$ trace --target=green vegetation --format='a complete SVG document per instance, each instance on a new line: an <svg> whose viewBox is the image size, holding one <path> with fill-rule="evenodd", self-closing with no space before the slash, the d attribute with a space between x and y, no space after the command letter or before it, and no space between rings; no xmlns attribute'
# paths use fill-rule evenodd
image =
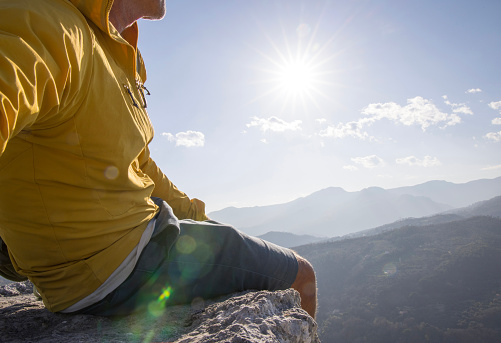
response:
<svg viewBox="0 0 501 343"><path fill-rule="evenodd" d="M501 218L481 216L450 222L424 226L408 226L373 236L296 247L296 251L311 261L317 272L319 295L319 307L318 320L322 342L501 342L501 245Z"/></svg>

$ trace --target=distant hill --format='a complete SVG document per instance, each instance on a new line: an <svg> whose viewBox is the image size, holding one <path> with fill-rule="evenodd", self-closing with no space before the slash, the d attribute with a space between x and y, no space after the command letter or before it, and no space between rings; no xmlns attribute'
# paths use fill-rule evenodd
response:
<svg viewBox="0 0 501 343"><path fill-rule="evenodd" d="M501 195L492 199L479 202L469 206L444 212L433 216L416 218L408 218L396 221L392 223L380 226L375 228L352 233L336 239L336 240L341 239L375 235L384 232L407 226L423 226L441 224L476 216L489 216L501 218Z"/></svg>
<svg viewBox="0 0 501 343"><path fill-rule="evenodd" d="M501 229L501 219L492 217L474 217L445 223L419 226L409 226L372 236L295 247L296 251L312 263L317 273L319 296L319 311L317 320L320 330L320 339L325 342L501 342Z"/></svg>
<svg viewBox="0 0 501 343"><path fill-rule="evenodd" d="M388 190L392 193L401 195L405 194L417 196L423 196L431 199L439 203L447 204L453 207L463 207L474 203L501 195L501 177L493 179L485 179L477 180L461 184L457 184L445 181L431 181L414 186L396 188Z"/></svg>
<svg viewBox="0 0 501 343"><path fill-rule="evenodd" d="M338 236L384 224L405 217L419 217L445 211L452 208L447 205L437 203L427 198L405 195L394 195L381 188L372 187L358 192L347 192L339 188L330 188L314 193L308 197L300 198L285 204L269 206L244 208L230 208L210 213L209 217L221 222L228 223L249 234L257 236L272 231L280 231L293 233L298 235L307 234L318 236Z"/></svg>
<svg viewBox="0 0 501 343"><path fill-rule="evenodd" d="M483 215L488 216L501 217L501 196L498 196L491 199L478 202L470 206L451 211L451 212L464 217L479 216Z"/></svg>
<svg viewBox="0 0 501 343"><path fill-rule="evenodd" d="M335 237L387 224L404 218L429 216L459 207L469 205L475 202L501 195L501 177L495 179L474 181L463 184L458 184L442 181L433 181L414 186L386 190L375 186L356 192L349 192L337 187L328 188L284 204L280 204L269 206L238 208L233 207L209 213L209 217L218 221L230 224L251 235L261 235L271 231L291 232L298 235L307 234L317 236Z"/></svg>
<svg viewBox="0 0 501 343"><path fill-rule="evenodd" d="M325 238L321 237L317 237L309 235L296 235L291 233L285 232L269 232L265 234L258 237L278 245L289 248L301 245L313 243L325 240Z"/></svg>

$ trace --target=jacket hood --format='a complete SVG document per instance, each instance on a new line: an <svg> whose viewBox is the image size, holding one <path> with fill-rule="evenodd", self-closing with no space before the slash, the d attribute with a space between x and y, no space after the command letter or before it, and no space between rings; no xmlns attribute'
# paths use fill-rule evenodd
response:
<svg viewBox="0 0 501 343"><path fill-rule="evenodd" d="M136 71L139 73L142 82L146 82L146 71L144 67L144 63L141 56L137 50L138 32L138 27L137 22L127 28L120 34L109 22L109 14L114 1L115 0L70 0L73 5L87 18L100 28L101 30L114 39L122 43L128 42L137 54L137 61L134 62Z"/></svg>
<svg viewBox="0 0 501 343"><path fill-rule="evenodd" d="M103 31L109 33L109 13L113 3L113 0L70 0L83 14L95 24Z"/></svg>

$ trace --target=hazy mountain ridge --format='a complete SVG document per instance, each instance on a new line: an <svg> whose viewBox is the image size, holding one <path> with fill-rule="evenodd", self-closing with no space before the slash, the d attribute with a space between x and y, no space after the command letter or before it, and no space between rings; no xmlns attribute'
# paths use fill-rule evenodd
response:
<svg viewBox="0 0 501 343"><path fill-rule="evenodd" d="M324 237L319 237L308 235L296 235L291 233L285 232L281 232L271 231L263 235L257 236L269 242L271 242L289 248L306 244L314 243L327 239Z"/></svg>
<svg viewBox="0 0 501 343"><path fill-rule="evenodd" d="M251 235L261 235L270 231L279 231L320 236L339 236L380 226L403 218L428 216L450 210L463 204L469 205L475 202L501 195L501 177L494 179L477 180L462 184L456 184L444 181L432 181L419 185L386 190L378 187L372 187L356 192L349 192L337 187L332 187L318 191L308 196L287 203L270 206L239 208L229 208L210 213L209 217L222 222L228 223Z"/></svg>
<svg viewBox="0 0 501 343"><path fill-rule="evenodd" d="M248 208L232 209L233 213L229 217L225 210L208 214L213 219L230 224L251 235L260 235L270 231L282 231L297 234L309 234L319 236L337 236L387 223L403 217L423 216L448 210L450 206L436 203L427 198L407 195L393 195L382 189L376 191L371 189L358 192L347 192L342 195L338 194L334 197L329 198L327 193L319 195L314 193L314 197L301 198L289 203L280 205L274 205L274 213L268 206Z"/></svg>
<svg viewBox="0 0 501 343"><path fill-rule="evenodd" d="M436 180L413 186L409 186L390 189L389 191L395 194L407 194L417 196L425 196L437 202L447 204L453 207L463 207L474 203L501 195L501 177L493 179L481 179L458 184L441 180Z"/></svg>
<svg viewBox="0 0 501 343"><path fill-rule="evenodd" d="M406 341L455 342L497 342L501 340L501 267L501 218L479 216L445 223L420 226L407 226L373 236L300 246L294 249L312 263L317 273L320 305L318 319L322 342L353 342L357 341L386 342Z"/></svg>
<svg viewBox="0 0 501 343"><path fill-rule="evenodd" d="M489 216L501 218L501 195L492 199L482 201L466 207L452 210L437 214L432 216L415 218L406 218L387 224L370 229L360 231L342 236L324 238L307 235L297 235L286 232L270 232L266 234L257 236L273 243L289 248L323 241L330 242L353 238L372 236L385 232L408 226L424 226L441 224L477 216Z"/></svg>
<svg viewBox="0 0 501 343"><path fill-rule="evenodd" d="M384 232L408 226L420 226L435 225L464 219L477 216L489 216L501 218L501 196L497 196L497 197L475 203L469 206L440 213L432 216L416 218L407 218L400 220L371 229L361 231L346 235L342 237L334 238L337 239L354 238L358 237L375 235Z"/></svg>

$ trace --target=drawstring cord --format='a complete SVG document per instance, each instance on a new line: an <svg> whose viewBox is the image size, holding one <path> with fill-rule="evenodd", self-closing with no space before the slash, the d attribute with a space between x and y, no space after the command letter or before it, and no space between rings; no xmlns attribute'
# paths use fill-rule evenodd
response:
<svg viewBox="0 0 501 343"><path fill-rule="evenodd" d="M141 82L137 81L136 80L136 84L139 91L140 92L143 104L142 108L147 108L147 103L145 95L151 95L151 94L147 88ZM135 107L139 108L139 106L135 99L131 90L127 84L123 84L124 87L128 93Z"/></svg>

